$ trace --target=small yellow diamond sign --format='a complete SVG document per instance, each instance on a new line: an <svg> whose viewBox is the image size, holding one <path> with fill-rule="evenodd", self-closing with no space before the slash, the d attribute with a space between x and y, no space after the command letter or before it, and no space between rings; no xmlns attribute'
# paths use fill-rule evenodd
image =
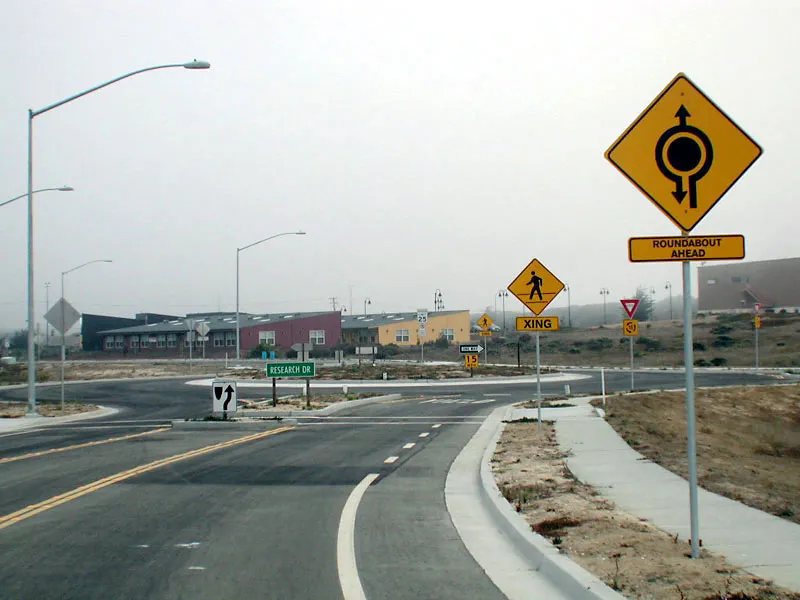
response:
<svg viewBox="0 0 800 600"><path fill-rule="evenodd" d="M484 314L478 319L477 324L485 331L490 329L494 322L487 314Z"/></svg>
<svg viewBox="0 0 800 600"><path fill-rule="evenodd" d="M540 314L547 306L564 288L564 284L543 265L537 259L533 259L529 264L512 282L507 289L536 315Z"/></svg>
<svg viewBox="0 0 800 600"><path fill-rule="evenodd" d="M679 74L610 147L604 156L653 202L682 230L690 232L755 161L763 150L696 86L683 74Z"/></svg>

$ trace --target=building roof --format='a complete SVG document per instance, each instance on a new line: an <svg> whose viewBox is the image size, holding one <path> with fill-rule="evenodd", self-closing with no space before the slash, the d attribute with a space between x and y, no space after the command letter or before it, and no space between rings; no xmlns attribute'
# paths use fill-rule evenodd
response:
<svg viewBox="0 0 800 600"><path fill-rule="evenodd" d="M97 332L101 335L129 335L167 333L185 333L188 329L186 318L141 325ZM339 313L328 312L309 312L254 315L240 312L239 325L243 328L289 320L308 318ZM210 332L229 331L236 330L236 313L214 313L212 314L193 314L190 318L194 319L196 325L201 322L208 323Z"/></svg>
<svg viewBox="0 0 800 600"><path fill-rule="evenodd" d="M412 321L417 322L417 312L399 312L397 313L388 313L361 315L343 315L341 321L343 330L354 329L374 328L397 323ZM429 318L437 316L441 316L466 312L466 310L452 310L448 311L428 312Z"/></svg>

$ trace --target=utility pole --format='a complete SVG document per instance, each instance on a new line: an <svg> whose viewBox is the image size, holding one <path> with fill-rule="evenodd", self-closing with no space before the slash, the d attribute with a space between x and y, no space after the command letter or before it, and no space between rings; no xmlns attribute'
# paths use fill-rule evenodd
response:
<svg viewBox="0 0 800 600"><path fill-rule="evenodd" d="M46 303L45 312L49 311L49 292L50 282L45 282L46 296ZM45 321L46 335L46 341L45 345L49 347L49 336L50 328L49 324Z"/></svg>
<svg viewBox="0 0 800 600"><path fill-rule="evenodd" d="M436 289L434 295L434 311L439 311L444 309L444 303L442 295L440 289Z"/></svg>
<svg viewBox="0 0 800 600"><path fill-rule="evenodd" d="M349 311L352 316L353 312L353 290L354 286L350 284L349 289L349 297L350 295L349 301L350 299L349 306Z"/></svg>
<svg viewBox="0 0 800 600"><path fill-rule="evenodd" d="M571 286L567 285L565 288L567 292L568 302L568 327L570 328L572 327L571 316Z"/></svg>
<svg viewBox="0 0 800 600"><path fill-rule="evenodd" d="M331 304L333 312L337 312L338 302L338 298L336 297L330 297L329 299L331 302Z"/></svg>

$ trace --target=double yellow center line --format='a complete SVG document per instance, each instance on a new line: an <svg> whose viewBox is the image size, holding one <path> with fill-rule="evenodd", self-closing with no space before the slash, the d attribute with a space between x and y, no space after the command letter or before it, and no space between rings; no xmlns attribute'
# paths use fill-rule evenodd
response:
<svg viewBox="0 0 800 600"><path fill-rule="evenodd" d="M0 517L0 530L34 516L50 509L111 485L156 469L185 460L234 446L264 438L295 429L295 427L287 426L250 435L219 443L162 459L115 474L77 488L68 492L57 495L4 516Z"/></svg>

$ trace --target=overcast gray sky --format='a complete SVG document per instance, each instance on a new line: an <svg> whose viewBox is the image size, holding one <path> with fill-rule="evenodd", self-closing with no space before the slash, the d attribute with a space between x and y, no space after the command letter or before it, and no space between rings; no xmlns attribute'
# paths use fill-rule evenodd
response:
<svg viewBox="0 0 800 600"><path fill-rule="evenodd" d="M572 288L573 304L601 302L600 287L611 289L610 300L630 295L638 284L655 287L661 299L667 280L680 290L680 265L630 265L626 239L635 235L675 235L679 231L603 158L603 152L678 72L685 72L764 148L764 155L697 227L693 233L743 233L751 261L800 255L797 204L800 76L798 72L800 5L796 0L515 2L340 0L292 1L6 0L0 25L0 202L26 190L26 114L133 69L196 58L211 61L211 71L164 70L137 76L35 118L35 187L71 184L76 192L39 194L35 201L37 314L44 313L44 282L51 281L50 303L57 299L60 272L92 259L114 259L67 276L67 297L80 311L124 315L144 310L180 314L190 311L234 310L236 248L281 231L304 229L307 237L283 237L242 253L242 309L257 312L325 310L334 295L360 312L367 295L374 309L392 311L432 308L434 289L441 288L446 308L482 309L536 256ZM20 201L0 209L0 327L23 327L26 301L26 205ZM567 305L564 294L553 305Z"/></svg>

